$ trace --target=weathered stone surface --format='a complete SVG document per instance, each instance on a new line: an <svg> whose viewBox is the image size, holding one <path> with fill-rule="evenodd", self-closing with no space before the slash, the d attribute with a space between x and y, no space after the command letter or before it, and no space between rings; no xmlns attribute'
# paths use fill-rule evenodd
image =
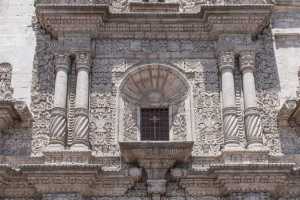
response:
<svg viewBox="0 0 300 200"><path fill-rule="evenodd" d="M13 101L20 98L31 103L30 109L34 119L32 128L20 126L6 115L2 118L14 125L0 129L0 198L10 200L115 200L300 200L300 145L299 124L296 117L300 99L299 37L300 33L300 0L279 0L275 2L267 0L167 0L163 2L154 0L147 2L124 0L43 0L18 2L5 0L0 2L0 93L0 100ZM141 130L140 109L155 107L169 107L169 142L141 141ZM11 111L25 113L20 107L11 107ZM173 144L190 144L185 147ZM237 144L239 148L231 148Z"/></svg>

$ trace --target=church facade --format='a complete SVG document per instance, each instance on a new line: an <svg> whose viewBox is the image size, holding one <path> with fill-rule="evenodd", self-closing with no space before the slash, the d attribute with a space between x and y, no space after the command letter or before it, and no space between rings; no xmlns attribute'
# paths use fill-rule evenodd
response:
<svg viewBox="0 0 300 200"><path fill-rule="evenodd" d="M176 200L300 200L300 1L294 0L133 0L35 0L30 6L34 12L29 25L33 38L20 49L21 40L8 39L8 43L19 49L14 54L4 42L15 30L5 26L6 9L9 2L0 3L4 24L0 26L0 33L6 39L0 40L0 45L4 56L0 58L0 199L9 200ZM22 91L22 77L29 79L30 91ZM19 98L24 94L30 98ZM31 53L29 46L34 47Z"/></svg>

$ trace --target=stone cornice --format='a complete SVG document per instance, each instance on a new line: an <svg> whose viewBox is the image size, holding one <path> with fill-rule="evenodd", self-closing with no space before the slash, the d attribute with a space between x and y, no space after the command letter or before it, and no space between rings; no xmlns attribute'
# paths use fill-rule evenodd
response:
<svg viewBox="0 0 300 200"><path fill-rule="evenodd" d="M109 13L108 6L102 5L87 5L45 4L38 4L36 10L38 20L42 26L53 35L56 36L72 32L89 33L92 37L105 38L181 38L200 39L198 38L216 39L219 33L250 33L254 34L260 31L268 23L271 12L271 4L257 5L204 5L198 13Z"/></svg>

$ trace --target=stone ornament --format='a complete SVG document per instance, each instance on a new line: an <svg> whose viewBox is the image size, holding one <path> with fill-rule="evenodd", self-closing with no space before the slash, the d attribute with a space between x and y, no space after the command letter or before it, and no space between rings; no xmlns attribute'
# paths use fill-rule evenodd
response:
<svg viewBox="0 0 300 200"><path fill-rule="evenodd" d="M243 84L244 98L244 105L245 109L244 113L245 119L246 134L248 142L248 148L257 148L262 146L263 142L262 128L261 125L260 113L258 109L256 93L255 80L254 75L255 65L255 61L256 52L250 49L240 52L240 69L242 73Z"/></svg>
<svg viewBox="0 0 300 200"><path fill-rule="evenodd" d="M250 107L245 110L245 124L247 136L247 139L248 145L260 143L258 144L261 144L263 143L263 137L261 123L260 114L259 110L255 107Z"/></svg>
<svg viewBox="0 0 300 200"><path fill-rule="evenodd" d="M77 77L76 84L75 113L74 120L75 118L74 129L74 136L72 144L72 150L82 150L80 149L89 150L89 137L88 139L89 133L89 91L90 85L89 87L90 80L89 82L90 59L90 52L78 52L75 59L76 61Z"/></svg>
<svg viewBox="0 0 300 200"><path fill-rule="evenodd" d="M51 137L50 144L57 144L64 145L65 135L67 128L66 114L66 110L63 108L58 107L54 107L52 110L51 115L51 119L49 129L50 129Z"/></svg>
<svg viewBox="0 0 300 200"><path fill-rule="evenodd" d="M223 115L223 120L224 124L223 127L224 131L225 149L232 148L232 147L236 148L240 148L239 139L238 122L236 105L235 98L234 76L233 73L235 62L235 55L233 51L222 51L219 55L219 68L221 72L222 90Z"/></svg>
<svg viewBox="0 0 300 200"><path fill-rule="evenodd" d="M55 83L54 106L51 113L50 130L50 141L48 147L49 150L60 150L64 149L66 135L67 133L67 116L66 112L67 100L68 75L70 60L69 56L65 54L57 54L55 58L55 70L56 68L55 75L56 73Z"/></svg>
<svg viewBox="0 0 300 200"><path fill-rule="evenodd" d="M11 85L12 77L12 67L10 63L0 63L0 129L5 129L14 127L15 128L26 128L31 127L32 123L32 115L30 111L25 102L16 100L13 97L13 89Z"/></svg>
<svg viewBox="0 0 300 200"><path fill-rule="evenodd" d="M236 107L225 107L227 108L223 108L223 116L224 122L223 126L224 130L224 139L225 145L228 144L239 144L239 135L238 126L237 111Z"/></svg>
<svg viewBox="0 0 300 200"><path fill-rule="evenodd" d="M3 100L8 101L13 99L12 94L13 96L13 90L11 86L12 74L12 66L8 63L0 63L0 100L3 101Z"/></svg>
<svg viewBox="0 0 300 200"><path fill-rule="evenodd" d="M89 137L89 117L88 110L83 108L75 108L75 117L74 134L73 143L71 144L83 144L87 146L89 146L88 135Z"/></svg>
<svg viewBox="0 0 300 200"><path fill-rule="evenodd" d="M189 90L189 87L185 79L176 70L166 66L153 64L151 65L147 65L140 67L136 70L127 72L128 74L123 81L120 87L121 92L128 101L141 106L149 106L160 107L167 106L171 104L180 102L185 98Z"/></svg>

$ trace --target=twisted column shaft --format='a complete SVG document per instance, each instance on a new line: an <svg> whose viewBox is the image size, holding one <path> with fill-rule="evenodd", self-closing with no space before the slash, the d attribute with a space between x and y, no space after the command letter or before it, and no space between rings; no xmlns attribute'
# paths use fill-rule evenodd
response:
<svg viewBox="0 0 300 200"><path fill-rule="evenodd" d="M50 127L50 132L51 136L50 139L50 143L48 147L48 149L53 150L63 150L65 141L66 133L67 122L66 117L66 106L67 92L67 88L69 64L69 57L66 55L61 54L56 56L56 76L55 83L54 106L51 115Z"/></svg>
<svg viewBox="0 0 300 200"><path fill-rule="evenodd" d="M257 99L256 94L254 74L255 66L255 52L250 50L248 51L244 51L240 53L240 68L242 72L243 76L243 83L245 114L245 118L246 136L248 144L248 148L254 148L261 147L263 142L263 137L262 133L261 120L259 110L257 104Z"/></svg>
<svg viewBox="0 0 300 200"><path fill-rule="evenodd" d="M90 59L90 54L87 52L81 52L76 55L77 73L76 95L75 108L75 118L74 133L74 137L72 147L73 150L88 150L89 143L88 139L89 131L89 117L88 113L89 93L89 81Z"/></svg>
<svg viewBox="0 0 300 200"><path fill-rule="evenodd" d="M237 116L235 99L234 78L233 72L234 66L234 61L235 59L233 51L225 51L220 53L219 58L219 67L221 72L222 90L223 117L223 124L225 145L225 149L238 148L240 147L239 139L238 124L238 120Z"/></svg>

